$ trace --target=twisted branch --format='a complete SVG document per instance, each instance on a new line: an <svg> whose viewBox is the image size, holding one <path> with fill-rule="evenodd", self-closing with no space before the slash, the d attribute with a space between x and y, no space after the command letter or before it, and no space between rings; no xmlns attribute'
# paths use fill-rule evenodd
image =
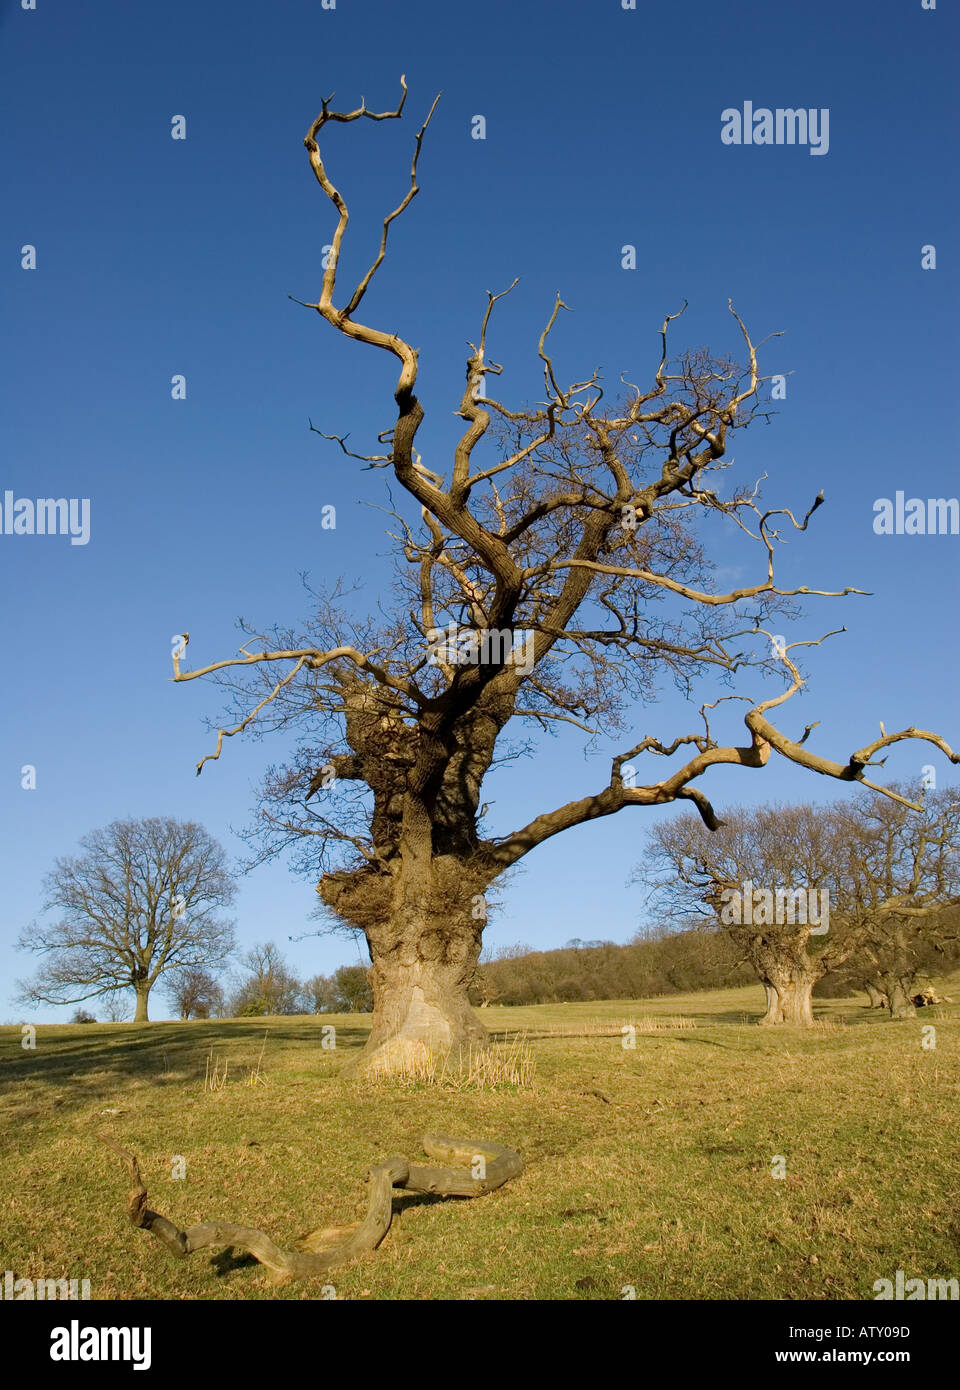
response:
<svg viewBox="0 0 960 1390"><path fill-rule="evenodd" d="M392 1157L373 1166L366 1175L369 1186L367 1213L356 1227L319 1229L301 1238L299 1250L285 1251L259 1229L222 1221L206 1222L181 1231L172 1221L147 1207L147 1194L137 1157L101 1133L95 1136L123 1158L131 1178L127 1212L131 1226L151 1232L174 1257L183 1258L207 1247L232 1248L246 1252L269 1270L274 1282L319 1274L348 1262L379 1246L388 1232L392 1220L394 1191L473 1197L493 1191L524 1171L519 1153L493 1142L454 1139L437 1135L425 1134L422 1145L428 1157L470 1167L440 1167L412 1164L402 1157ZM473 1176L476 1168L483 1176Z"/></svg>

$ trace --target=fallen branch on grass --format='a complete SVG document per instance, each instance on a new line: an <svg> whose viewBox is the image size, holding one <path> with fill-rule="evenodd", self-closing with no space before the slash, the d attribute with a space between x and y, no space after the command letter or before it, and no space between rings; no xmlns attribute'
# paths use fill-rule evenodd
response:
<svg viewBox="0 0 960 1390"><path fill-rule="evenodd" d="M284 1251L262 1232L254 1228L221 1221L204 1223L181 1231L172 1221L147 1207L147 1193L137 1158L104 1135L96 1136L121 1156L129 1169L132 1185L128 1198L128 1218L132 1226L149 1231L178 1259L205 1248L233 1248L247 1253L269 1269L274 1281L318 1274L348 1262L381 1244L392 1221L394 1191L469 1197L493 1191L523 1171L523 1161L517 1153L498 1144L425 1135L422 1148L431 1159L470 1165L466 1167L438 1167L414 1164L398 1156L375 1165L368 1171L369 1194L366 1216L356 1227L320 1229L300 1239L301 1250Z"/></svg>

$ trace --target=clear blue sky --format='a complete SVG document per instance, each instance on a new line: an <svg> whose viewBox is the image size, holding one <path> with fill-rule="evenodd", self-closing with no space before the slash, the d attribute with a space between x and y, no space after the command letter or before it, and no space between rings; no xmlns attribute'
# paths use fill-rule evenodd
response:
<svg viewBox="0 0 960 1390"><path fill-rule="evenodd" d="M783 578L824 588L860 585L875 596L813 604L790 638L849 628L809 659L810 688L783 718L790 733L819 718L813 746L840 759L885 727L928 726L960 744L956 661L958 536L874 536L873 499L896 492L955 497L960 489L956 452L956 7L905 0L649 4L625 12L617 0L490 0L478 7L433 0L339 0L331 12L315 0L38 0L36 11L2 0L3 442L0 495L90 497L91 542L0 534L4 668L0 768L3 835L0 1020L19 1018L8 987L34 963L11 949L18 930L35 916L42 874L87 831L121 815L196 818L237 854L260 774L285 748L236 738L199 779L193 765L213 745L202 721L221 707L212 687L169 684L171 635L189 629L191 665L228 655L238 643L233 620L296 623L306 612L298 573L361 580L372 606L385 577L385 518L357 501L382 501L383 474L363 472L307 430L308 418L367 447L392 420L393 360L345 340L286 295L316 300L332 213L311 173L301 139L326 94L340 107L392 108L403 71L410 87L406 121L329 128L324 153L352 208L347 269L367 264L384 214L405 187L413 134L438 88L444 93L421 156L421 194L395 231L389 259L366 303L367 315L420 346L424 461L442 472L463 380L465 340L476 337L487 290L522 281L494 324L489 350L505 366L501 395L518 402L537 393L536 338L558 288L575 311L556 333L557 361L570 381L602 364L610 379L649 380L663 314L691 302L675 343L735 351L728 295L756 335L786 330L767 350L765 370L793 373L777 419L738 440L737 470L770 473L765 497L803 510L822 486L828 503L784 555ZM555 839L530 857L489 937L554 946L572 937L628 939L644 915L637 890L625 886L651 813L631 810ZM243 879L236 910L241 943L275 938L305 974L358 958L343 940L286 941L309 929L314 888L277 862ZM606 782L612 748L585 762L574 741L560 738L492 783L496 832ZM721 144L722 109L753 106L829 108L830 151ZM706 788L716 802L833 797L844 788L775 760L764 773L715 773ZM670 738L694 725L669 689L661 705L638 713L636 731ZM890 755L889 774L914 777L926 761L955 781L943 758L908 745ZM323 504L337 505L337 530L319 529ZM638 270L621 269L620 247L637 245ZM37 270L21 269L22 245L37 246ZM170 139L172 116L186 116L187 140ZM170 399L174 373L187 377L187 399ZM24 764L37 766L36 790L19 785ZM936 245L937 269L920 269L925 244ZM474 115L486 116L487 140L470 138Z"/></svg>

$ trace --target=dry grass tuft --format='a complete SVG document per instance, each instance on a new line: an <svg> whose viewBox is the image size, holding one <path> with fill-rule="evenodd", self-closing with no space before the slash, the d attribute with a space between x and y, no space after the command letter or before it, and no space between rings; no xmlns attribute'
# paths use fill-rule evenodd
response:
<svg viewBox="0 0 960 1390"><path fill-rule="evenodd" d="M458 1091L467 1090L488 1090L503 1086L526 1088L531 1084L535 1069L535 1062L531 1045L518 1036L507 1044L494 1044L485 1048L464 1050L439 1058L423 1044L419 1044L403 1059L399 1069L391 1061L389 1075L375 1065L364 1074L374 1080L392 1080L437 1086Z"/></svg>
<svg viewBox="0 0 960 1390"><path fill-rule="evenodd" d="M212 1092L220 1092L225 1088L228 1074L229 1064L226 1059L213 1052L212 1047L206 1056L206 1064L205 1075L202 1090Z"/></svg>
<svg viewBox="0 0 960 1390"><path fill-rule="evenodd" d="M267 1039L267 1032L265 1029L263 1043L255 1067L248 1068L248 1073L243 1084L250 1088L268 1084L268 1078L262 1073L261 1066Z"/></svg>

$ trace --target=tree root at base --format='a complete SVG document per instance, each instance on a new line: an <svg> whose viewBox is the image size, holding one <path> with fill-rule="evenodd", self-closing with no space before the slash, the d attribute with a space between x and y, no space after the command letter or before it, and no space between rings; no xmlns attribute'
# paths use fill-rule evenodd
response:
<svg viewBox="0 0 960 1390"><path fill-rule="evenodd" d="M466 1167L438 1167L413 1164L399 1156L374 1165L368 1172L369 1195L366 1215L358 1225L349 1228L321 1229L302 1238L300 1250L286 1251L256 1228L221 1221L207 1222L181 1231L167 1218L147 1207L147 1193L137 1158L105 1135L96 1136L125 1160L131 1180L127 1212L130 1224L153 1234L177 1259L207 1248L231 1248L247 1253L269 1270L272 1282L324 1273L378 1247L387 1234L393 1216L393 1198L395 1191L451 1196L476 1197L496 1189L524 1171L520 1154L496 1143L456 1139L428 1134L423 1139L424 1152L432 1159L470 1165Z"/></svg>

